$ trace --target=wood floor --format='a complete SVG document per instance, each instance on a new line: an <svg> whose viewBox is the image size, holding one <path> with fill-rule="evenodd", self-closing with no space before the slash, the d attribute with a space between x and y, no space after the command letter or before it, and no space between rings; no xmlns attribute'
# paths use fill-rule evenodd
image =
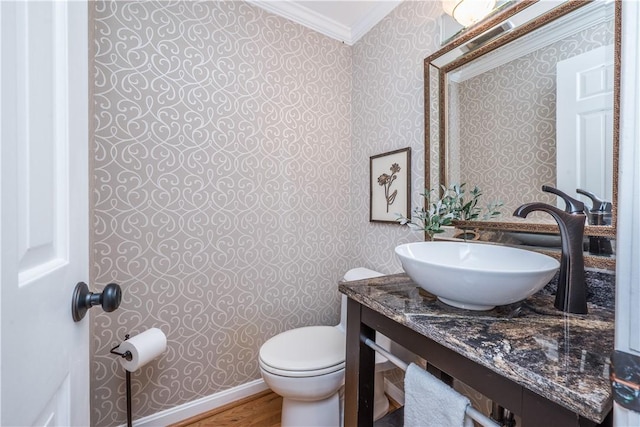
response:
<svg viewBox="0 0 640 427"><path fill-rule="evenodd" d="M282 398L278 395L269 390L263 392L229 404L211 411L173 425L169 427L280 427Z"/></svg>
<svg viewBox="0 0 640 427"><path fill-rule="evenodd" d="M168 427L280 427L282 399L283 398L269 390L263 392L229 404L170 426ZM400 406L390 398L390 409L393 410Z"/></svg>

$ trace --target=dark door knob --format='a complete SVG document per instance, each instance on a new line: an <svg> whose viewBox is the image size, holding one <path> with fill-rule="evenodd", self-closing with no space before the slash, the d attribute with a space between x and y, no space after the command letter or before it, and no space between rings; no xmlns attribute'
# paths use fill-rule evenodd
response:
<svg viewBox="0 0 640 427"><path fill-rule="evenodd" d="M75 287L72 299L72 316L74 321L77 322L83 319L88 309L96 305L101 305L104 311L111 312L117 309L121 303L122 293L120 286L114 283L107 284L102 293L94 293L90 292L85 282L79 282Z"/></svg>

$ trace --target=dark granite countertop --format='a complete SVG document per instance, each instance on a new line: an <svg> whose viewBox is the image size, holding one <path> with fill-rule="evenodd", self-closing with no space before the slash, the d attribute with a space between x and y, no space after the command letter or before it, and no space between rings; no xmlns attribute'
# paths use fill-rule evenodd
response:
<svg viewBox="0 0 640 427"><path fill-rule="evenodd" d="M553 307L553 296L542 291L522 302L484 312L477 312L459 309L443 304L420 288L405 273L371 279L341 283L338 290L367 307L425 336L473 361L574 412L598 423L602 421L612 407L612 401L609 380L609 356L613 350L614 336L614 310L589 303L587 315L564 314Z"/></svg>

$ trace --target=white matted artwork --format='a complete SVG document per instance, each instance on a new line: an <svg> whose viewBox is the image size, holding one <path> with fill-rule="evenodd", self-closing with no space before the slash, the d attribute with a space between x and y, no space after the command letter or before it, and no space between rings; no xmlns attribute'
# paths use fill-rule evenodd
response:
<svg viewBox="0 0 640 427"><path fill-rule="evenodd" d="M411 149L409 147L369 157L370 159L370 222L383 222L398 223L397 220L400 215L409 218L410 214L411 175L410 171L411 159Z"/></svg>

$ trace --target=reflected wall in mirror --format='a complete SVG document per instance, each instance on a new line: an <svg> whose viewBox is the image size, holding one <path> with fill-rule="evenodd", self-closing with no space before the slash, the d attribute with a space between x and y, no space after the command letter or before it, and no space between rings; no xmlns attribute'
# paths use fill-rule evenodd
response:
<svg viewBox="0 0 640 427"><path fill-rule="evenodd" d="M540 191L543 184L556 187L574 197L584 200L587 207L598 207L597 203L577 193L577 189L585 190L613 203L612 215L608 215L610 225L587 227L586 234L615 237L615 204L617 192L617 141L619 69L619 28L616 24L620 11L620 2L567 2L549 10L549 2L529 2L501 15L462 40L456 40L425 60L425 112L427 153L439 159L437 171L428 161L426 180L432 187L464 182L482 189L485 202L499 200L504 203L503 216L496 222L473 223L474 228L529 231L551 233L557 231L553 219L543 214L520 221L510 215L520 204L536 201L565 206L554 196ZM486 42L481 40L487 33L501 33Z"/></svg>

